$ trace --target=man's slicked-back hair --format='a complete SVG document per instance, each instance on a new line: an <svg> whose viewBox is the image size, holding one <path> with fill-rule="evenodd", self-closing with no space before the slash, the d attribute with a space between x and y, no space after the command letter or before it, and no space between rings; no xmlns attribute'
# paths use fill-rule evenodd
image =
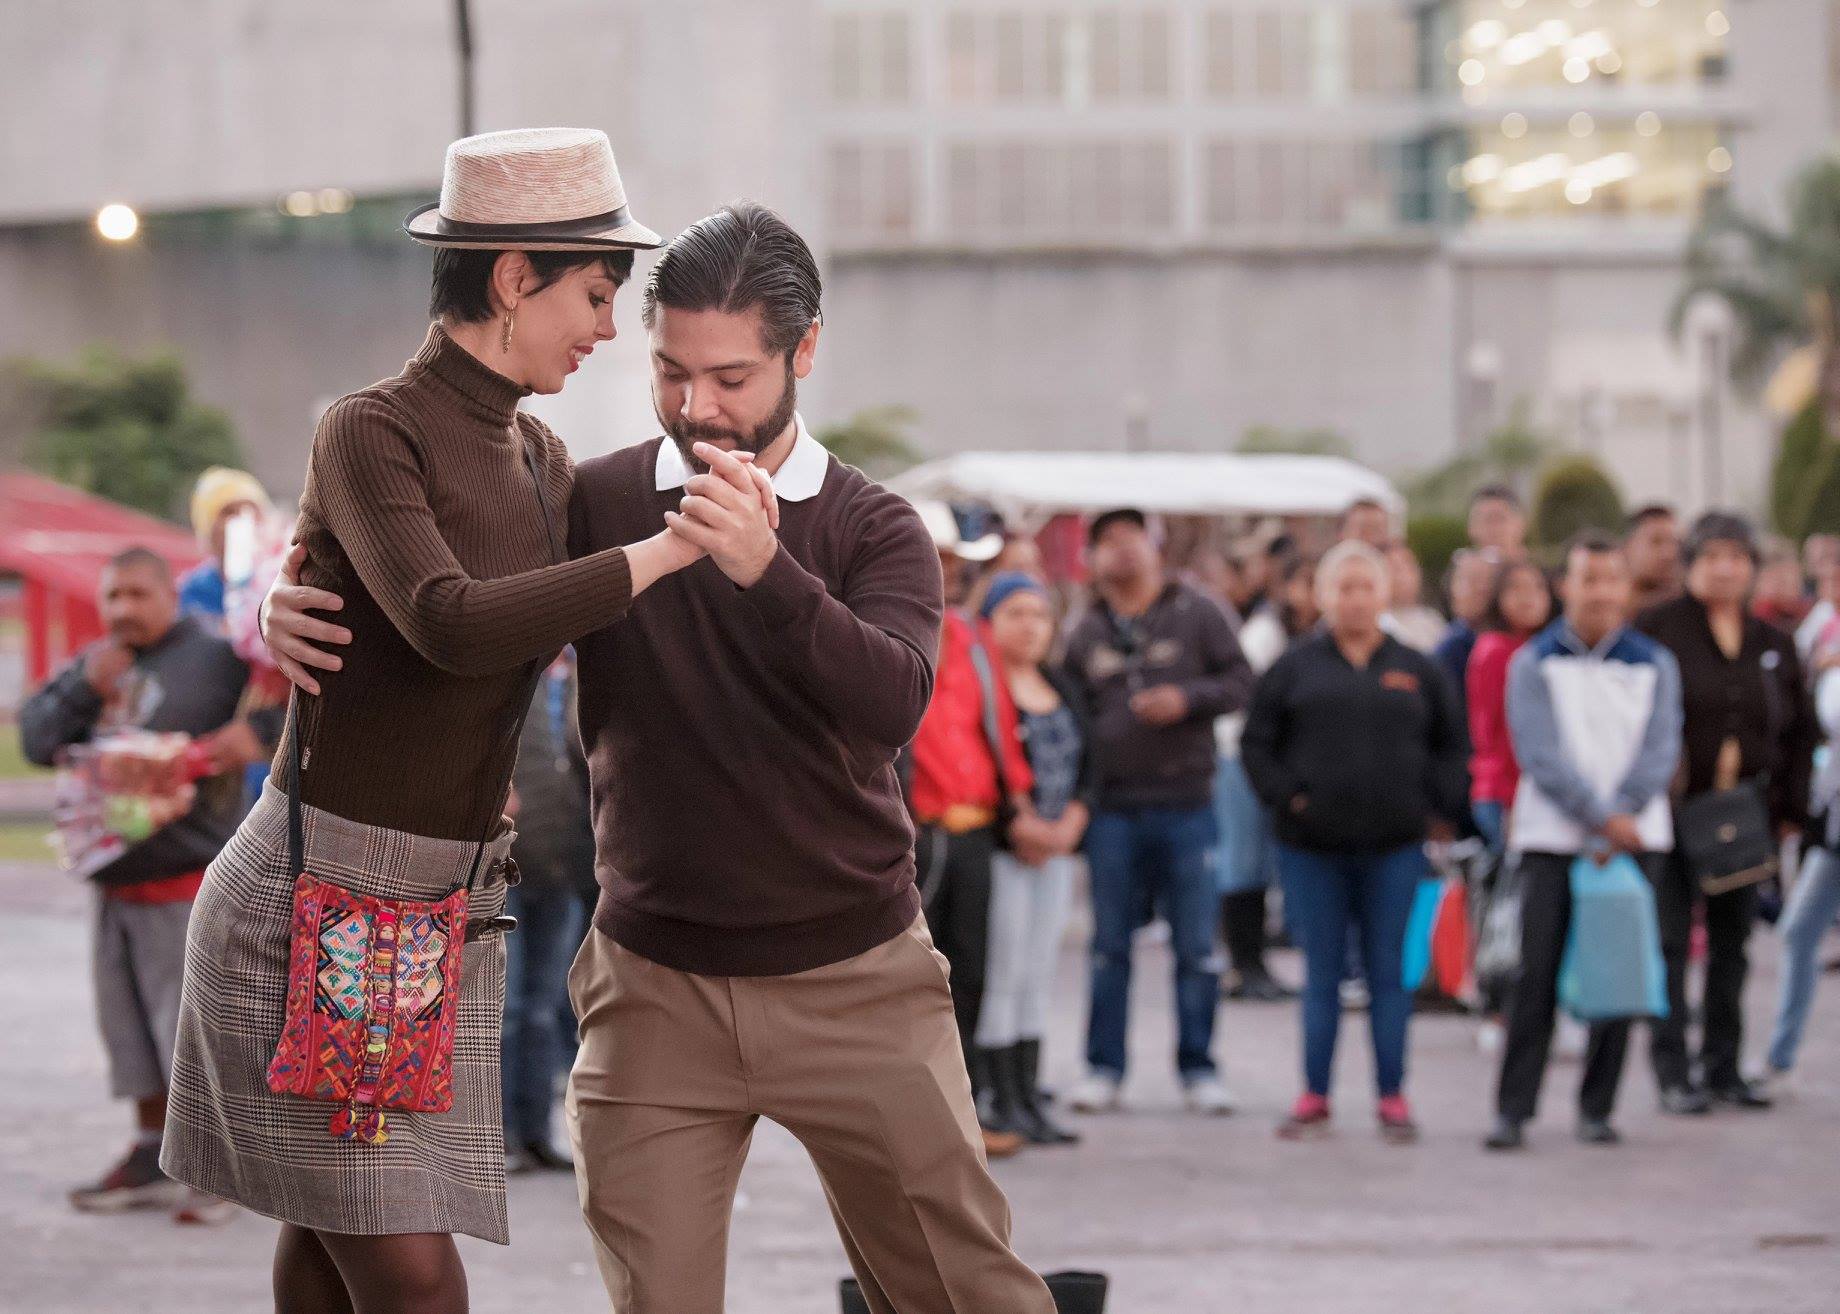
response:
<svg viewBox="0 0 1840 1314"><path fill-rule="evenodd" d="M739 201L701 220L673 239L650 269L643 295L642 320L648 330L654 326L658 307L737 314L758 307L767 351L775 355L789 355L820 315L822 286L817 263L807 243L773 210L752 201Z"/></svg>

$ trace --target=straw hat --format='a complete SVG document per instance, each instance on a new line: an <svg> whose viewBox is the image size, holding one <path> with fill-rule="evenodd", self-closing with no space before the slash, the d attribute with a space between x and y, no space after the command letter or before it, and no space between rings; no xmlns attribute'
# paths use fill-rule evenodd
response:
<svg viewBox="0 0 1840 1314"><path fill-rule="evenodd" d="M548 128L504 131L468 137L452 143L447 150L440 201L413 211L402 225L409 237L428 245L482 249L559 250L650 249L662 245L657 234L633 220L607 135L592 129Z"/></svg>

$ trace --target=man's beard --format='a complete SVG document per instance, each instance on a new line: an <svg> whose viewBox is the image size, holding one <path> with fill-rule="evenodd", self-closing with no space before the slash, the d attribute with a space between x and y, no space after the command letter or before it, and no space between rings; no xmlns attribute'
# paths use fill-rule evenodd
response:
<svg viewBox="0 0 1840 1314"><path fill-rule="evenodd" d="M687 467L700 473L708 471L707 464L694 456L692 449L697 442L732 443L735 449L759 455L785 432L792 421L797 408L797 387L792 365L789 358L786 364L784 389L781 398L769 415L746 434L720 426L694 423L681 418L667 419L658 407L654 396L655 412L667 433L676 444Z"/></svg>

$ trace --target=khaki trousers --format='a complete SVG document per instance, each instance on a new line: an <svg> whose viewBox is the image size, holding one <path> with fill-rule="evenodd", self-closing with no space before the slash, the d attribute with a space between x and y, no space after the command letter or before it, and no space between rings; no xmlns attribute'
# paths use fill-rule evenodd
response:
<svg viewBox="0 0 1840 1314"><path fill-rule="evenodd" d="M800 1139L817 1169L848 1258L876 1314L1052 1314L1053 1302L1041 1280L1009 1249L1009 1207L987 1170L942 958L921 918L889 942L847 961L788 976L716 978L677 972L625 950L604 934L591 932L570 973L570 990L583 1037L565 1101L582 1205L615 1314L722 1314L728 1229L738 1179L757 1119L769 1117Z"/></svg>

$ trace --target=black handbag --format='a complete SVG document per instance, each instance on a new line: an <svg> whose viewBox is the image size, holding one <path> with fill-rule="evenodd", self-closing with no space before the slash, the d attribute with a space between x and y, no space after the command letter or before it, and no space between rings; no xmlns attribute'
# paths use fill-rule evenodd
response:
<svg viewBox="0 0 1840 1314"><path fill-rule="evenodd" d="M1103 1314L1109 1283L1106 1275L1090 1272L1067 1271L1044 1275L1044 1280L1054 1300L1057 1314ZM870 1314L870 1309L855 1279L844 1279L841 1285L842 1314Z"/></svg>
<svg viewBox="0 0 1840 1314"><path fill-rule="evenodd" d="M1778 874L1778 850L1762 790L1757 781L1744 781L1729 789L1708 791L1682 802L1677 809L1677 843L1689 869L1706 895L1717 895L1761 883Z"/></svg>

